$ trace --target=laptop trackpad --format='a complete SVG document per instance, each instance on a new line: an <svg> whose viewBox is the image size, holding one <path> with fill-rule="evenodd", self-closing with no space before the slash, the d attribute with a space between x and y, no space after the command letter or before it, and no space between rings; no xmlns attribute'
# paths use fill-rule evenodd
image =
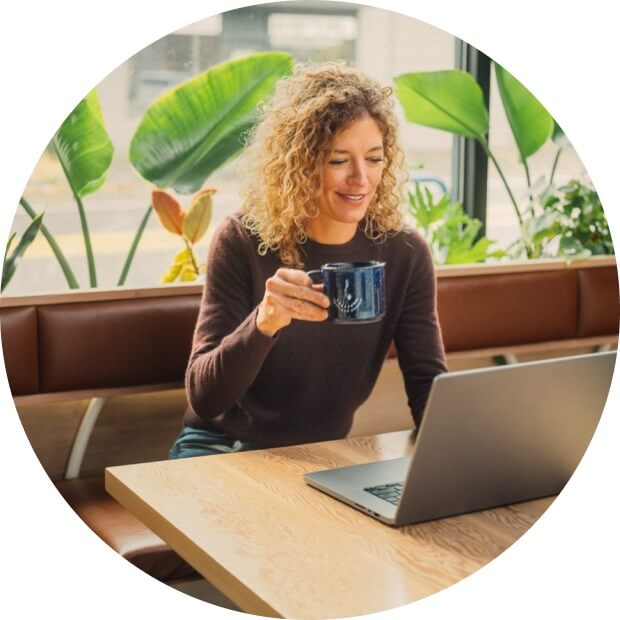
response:
<svg viewBox="0 0 620 620"><path fill-rule="evenodd" d="M390 483L403 483L406 479L411 457L401 457L401 458L333 469L305 474L304 479L311 485L338 498L354 504L359 508L366 508L389 518L393 517L396 511L396 506L389 502L366 491L367 488Z"/></svg>

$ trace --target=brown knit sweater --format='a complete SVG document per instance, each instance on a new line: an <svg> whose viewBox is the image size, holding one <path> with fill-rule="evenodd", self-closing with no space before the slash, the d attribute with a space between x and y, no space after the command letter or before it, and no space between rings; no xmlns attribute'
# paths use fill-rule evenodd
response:
<svg viewBox="0 0 620 620"><path fill-rule="evenodd" d="M409 230L396 234L383 243L372 242L359 229L351 241L341 245L325 245L309 240L303 246L305 269L316 269L326 262L382 260L386 262L386 317L378 323L350 325L295 320L272 338L263 335L256 327L257 307L263 297L266 281L281 265L277 254L258 255L258 240L246 231L238 213L225 221L215 234L209 253L205 286L186 376L186 387L190 405L184 419L185 425L219 431L256 446L274 446L341 438L350 430L354 412L371 393L391 342L395 342L414 421L419 424L434 376L446 371L445 356L436 313L436 284L432 260L426 243L416 232Z"/></svg>

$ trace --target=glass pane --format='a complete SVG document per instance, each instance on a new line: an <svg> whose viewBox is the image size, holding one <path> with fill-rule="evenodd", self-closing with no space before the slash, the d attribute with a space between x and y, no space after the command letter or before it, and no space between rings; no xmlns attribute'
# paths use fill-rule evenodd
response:
<svg viewBox="0 0 620 620"><path fill-rule="evenodd" d="M279 13L268 16L268 35L271 46L278 49L300 47L307 47L311 48L337 44L345 41L354 40L357 35L357 19L352 16Z"/></svg>
<svg viewBox="0 0 620 620"><path fill-rule="evenodd" d="M497 85L493 68L491 74L490 111L490 149L495 156L522 213L528 201L527 179L524 166L520 163L516 144L506 117ZM488 171L487 236L497 241L499 247L506 248L520 237L518 218L504 184L493 163L489 161ZM558 147L549 140L542 148L527 160L530 173L530 179L536 195L540 193L549 181ZM573 179L587 179L587 172L573 147L564 148L559 160L554 177L554 184L561 185ZM553 110L548 111L553 115Z"/></svg>
<svg viewBox="0 0 620 620"><path fill-rule="evenodd" d="M387 85L391 85L393 77L406 72L449 68L453 66L454 39L451 35L409 17L375 8L346 3L305 1L267 4L232 11L192 24L149 45L109 74L97 87L107 130L114 147L114 157L104 186L84 199L96 261L99 288L114 287L138 225L149 204L152 185L139 176L128 161L130 141L145 111L162 93L218 63L261 50L278 49L289 51L298 61L346 60ZM83 289L89 287L84 247L77 210L65 178L52 150L48 149L40 158L24 193L36 211L46 210L44 222L55 236L71 265ZM410 164L423 165L423 169L413 171L414 176L431 177L450 187L452 139L449 134L406 123L401 115L401 137ZM149 221L125 286L155 286L181 247L181 239L164 230L153 213ZM5 292L9 295L67 290L65 279L46 241L40 236L29 249ZM205 184L217 188L213 218L208 232L197 248L200 262L204 262L210 237L221 221L240 206L235 161L211 175ZM12 229L21 234L31 220L19 207ZM186 208L190 198L182 195L179 199Z"/></svg>

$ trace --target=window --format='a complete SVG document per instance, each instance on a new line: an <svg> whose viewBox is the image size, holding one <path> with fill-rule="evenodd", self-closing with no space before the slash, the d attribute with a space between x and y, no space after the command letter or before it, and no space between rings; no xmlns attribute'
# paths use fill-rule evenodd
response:
<svg viewBox="0 0 620 620"><path fill-rule="evenodd" d="M145 110L164 91L220 62L259 50L283 49L302 62L344 58L388 86L395 75L411 71L447 69L454 66L454 36L406 16L376 8L347 3L303 1L274 3L240 9L194 23L153 43L122 64L99 84L97 89L107 129L114 147L114 157L105 185L84 199L95 256L99 286L103 288L115 286L135 232L150 200L151 185L139 176L128 161L130 140ZM41 157L23 194L37 211L46 210L45 221L69 260L81 287L88 287L87 268L77 209L61 169L52 152L48 150ZM451 184L452 138L449 134L409 124L401 118L401 136L409 165L424 166L413 173L438 179L449 188ZM179 239L164 230L152 214L138 249L125 286L155 286L179 249ZM68 290L65 279L46 241L40 235L27 252L5 294L12 295ZM213 220L207 235L198 248L200 260L204 261L210 236L223 218L240 207L235 161L210 177L206 184L217 187ZM19 206L12 230L22 232L31 220Z"/></svg>
<svg viewBox="0 0 620 620"><path fill-rule="evenodd" d="M519 207L522 211L527 203L527 182L524 167L520 164L517 150L513 136L505 114L495 77L495 72L492 68L491 75L490 102L490 133L489 138L490 148L498 161ZM486 233L489 238L497 241L500 247L505 248L518 239L520 234L518 220L508 194L495 167L490 161L488 165L487 206L487 223ZM539 194L549 180L558 147L549 140L541 149L528 159L528 163L534 195ZM560 185L572 179L584 179L585 169L574 148L568 146L561 154L554 177L554 183ZM554 111L549 110L552 116Z"/></svg>
<svg viewBox="0 0 620 620"><path fill-rule="evenodd" d="M271 45L275 48L298 47L321 47L339 42L355 40L357 35L357 19L353 16L321 15L286 13L274 13L268 17L268 34Z"/></svg>

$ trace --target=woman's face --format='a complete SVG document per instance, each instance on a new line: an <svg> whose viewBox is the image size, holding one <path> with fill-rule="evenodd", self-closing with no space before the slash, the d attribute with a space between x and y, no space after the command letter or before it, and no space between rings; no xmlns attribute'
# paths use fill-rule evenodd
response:
<svg viewBox="0 0 620 620"><path fill-rule="evenodd" d="M383 135L374 118L366 115L339 132L334 137L328 157L322 168L322 191L319 197L319 215L315 222L324 231L330 226L355 225L363 219L381 181L384 165Z"/></svg>

